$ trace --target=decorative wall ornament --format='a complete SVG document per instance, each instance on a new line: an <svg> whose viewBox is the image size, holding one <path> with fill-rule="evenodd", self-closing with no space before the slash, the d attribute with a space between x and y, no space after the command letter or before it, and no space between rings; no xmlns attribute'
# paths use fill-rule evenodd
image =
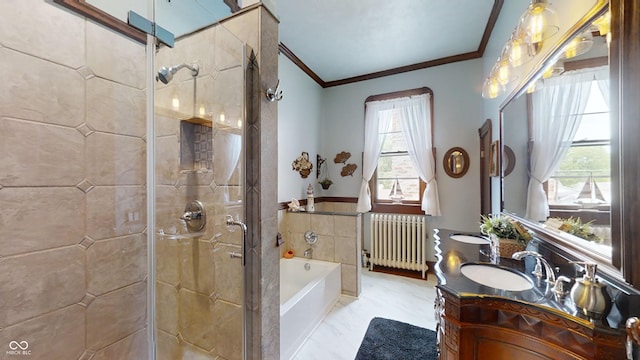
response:
<svg viewBox="0 0 640 360"><path fill-rule="evenodd" d="M347 164L342 168L341 172L341 176L345 177L346 176L353 176L353 174L357 168L357 165L355 164Z"/></svg>
<svg viewBox="0 0 640 360"><path fill-rule="evenodd" d="M322 165L326 162L326 158L322 158L319 154L317 154L316 163L316 177L319 179L321 175L321 171Z"/></svg>
<svg viewBox="0 0 640 360"><path fill-rule="evenodd" d="M293 161L292 166L293 170L299 172L302 178L307 178L313 168L313 164L309 160L309 156L307 152L302 152L300 156Z"/></svg>
<svg viewBox="0 0 640 360"><path fill-rule="evenodd" d="M334 159L334 163L341 163L346 164L346 161L351 157L351 153L343 151L339 153L338 153Z"/></svg>

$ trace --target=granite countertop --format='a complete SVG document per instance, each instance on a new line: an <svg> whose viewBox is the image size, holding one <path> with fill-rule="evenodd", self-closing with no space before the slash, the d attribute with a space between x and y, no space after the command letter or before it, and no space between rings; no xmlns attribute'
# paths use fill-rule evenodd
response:
<svg viewBox="0 0 640 360"><path fill-rule="evenodd" d="M557 314L588 327L597 328L602 331L618 333L622 330L618 321L607 319L600 320L590 319L578 312L568 296L563 300L557 300L551 291L546 292L546 273L540 286L537 285L537 280L531 273L535 264L535 259L526 256L523 260L516 260L508 258L500 258L498 265L526 276L534 285L532 289L521 291L512 291L499 289L483 285L467 278L461 272L461 265L468 263L483 263L490 264L490 244L488 238L486 244L467 243L451 239L451 235L459 234L483 237L480 233L476 233L443 229L435 229L435 255L437 259L434 270L439 282L437 287L460 298L493 297L517 302L536 307L542 310Z"/></svg>

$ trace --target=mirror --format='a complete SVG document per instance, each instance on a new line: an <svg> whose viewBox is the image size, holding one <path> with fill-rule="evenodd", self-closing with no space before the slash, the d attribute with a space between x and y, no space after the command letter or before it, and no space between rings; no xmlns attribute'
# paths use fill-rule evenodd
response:
<svg viewBox="0 0 640 360"><path fill-rule="evenodd" d="M463 148L459 147L455 147L448 150L444 156L443 161L443 166L447 174L451 177L455 178L459 178L465 175L469 168L469 157L467 152Z"/></svg>
<svg viewBox="0 0 640 360"><path fill-rule="evenodd" d="M611 210L615 202L615 180L618 176L612 166L612 156L618 152L612 145L612 130L615 126L609 115L609 46L611 34L604 24L608 7L605 3L580 25L576 25L574 33L566 38L521 88L517 89L501 108L502 169L502 211L526 220L534 230L539 230L566 247L599 260L614 269Z"/></svg>

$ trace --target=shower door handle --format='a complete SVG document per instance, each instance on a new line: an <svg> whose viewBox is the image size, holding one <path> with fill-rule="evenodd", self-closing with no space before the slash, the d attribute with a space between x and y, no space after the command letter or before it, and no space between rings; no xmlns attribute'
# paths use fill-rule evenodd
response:
<svg viewBox="0 0 640 360"><path fill-rule="evenodd" d="M231 258L238 258L242 259L242 265L245 266L246 264L246 246L247 228L246 224L238 220L235 220L232 215L227 215L227 218L226 222L228 226L237 226L241 227L242 231L242 236L241 253L233 252L229 253Z"/></svg>

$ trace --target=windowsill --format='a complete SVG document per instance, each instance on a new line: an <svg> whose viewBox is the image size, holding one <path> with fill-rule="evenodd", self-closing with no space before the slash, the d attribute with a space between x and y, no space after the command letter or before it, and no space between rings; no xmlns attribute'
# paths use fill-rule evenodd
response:
<svg viewBox="0 0 640 360"><path fill-rule="evenodd" d="M411 214L424 215L424 213L421 209L421 206L418 204L394 204L386 203L388 204L380 203L373 203L372 206L371 212L378 213L390 213L407 214Z"/></svg>

